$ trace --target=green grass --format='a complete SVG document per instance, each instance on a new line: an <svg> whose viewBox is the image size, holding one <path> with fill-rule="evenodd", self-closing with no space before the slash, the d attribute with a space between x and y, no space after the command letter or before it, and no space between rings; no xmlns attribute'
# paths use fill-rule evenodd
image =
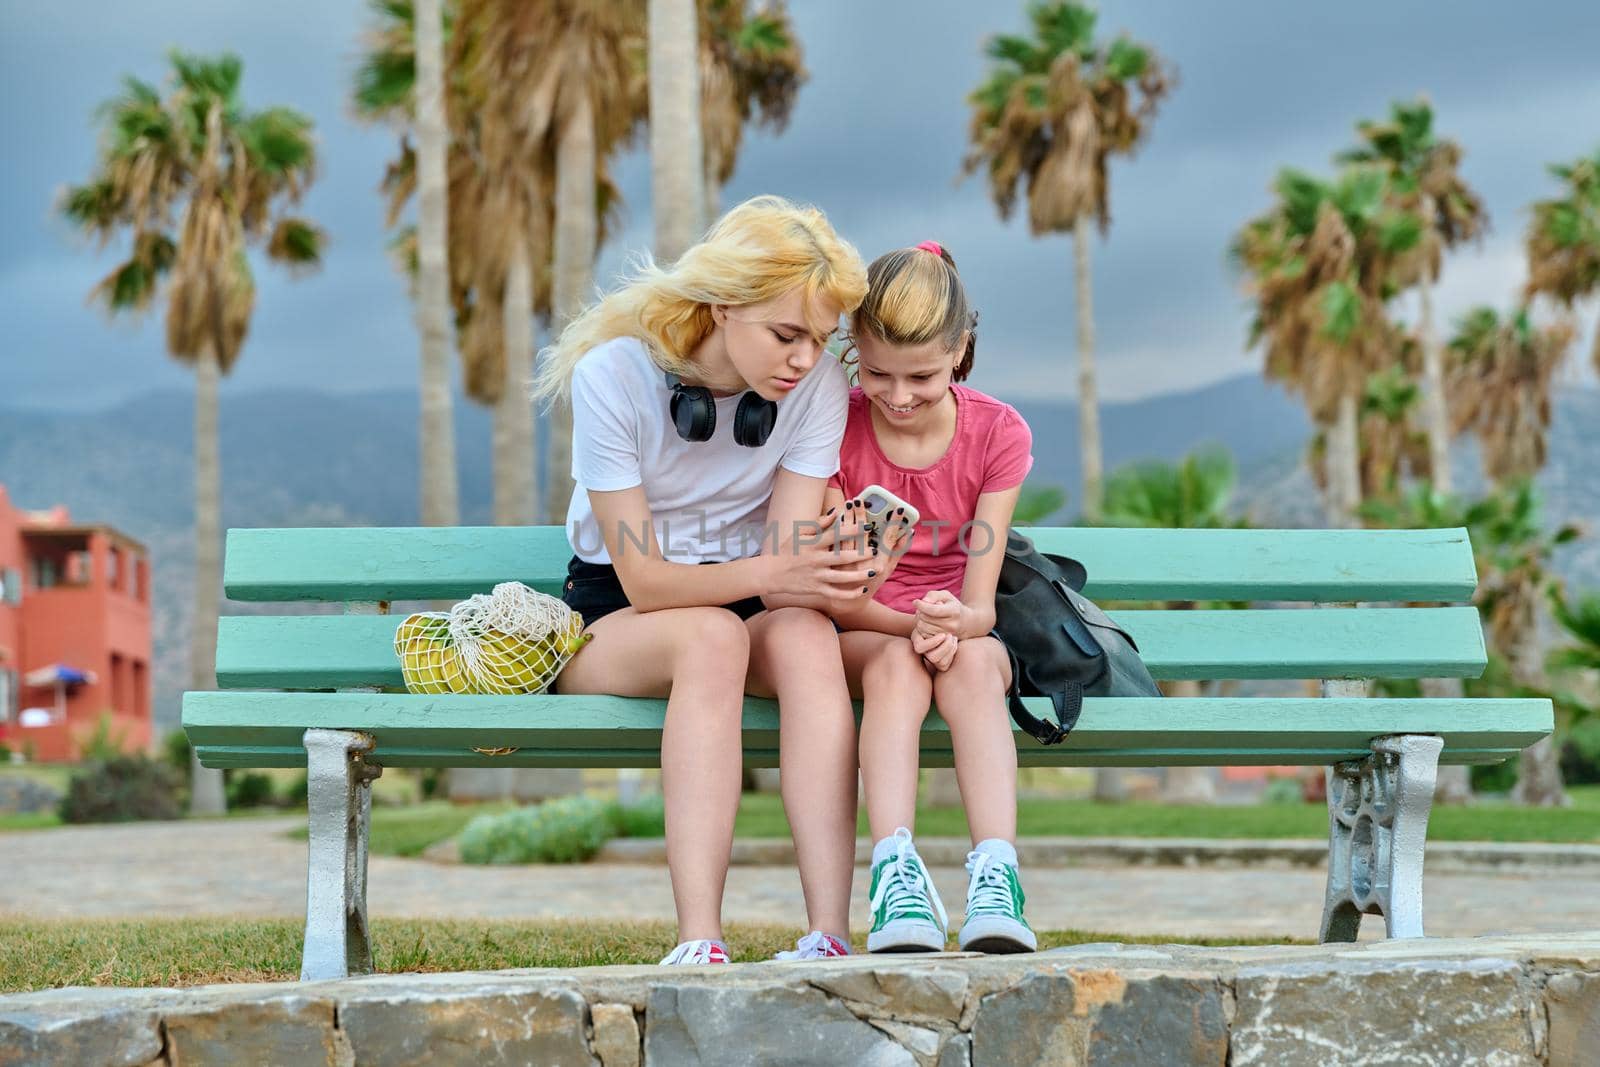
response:
<svg viewBox="0 0 1600 1067"><path fill-rule="evenodd" d="M1101 804L1086 800L1030 797L1019 802L1020 836L1255 838L1322 838L1326 833L1326 810L1318 804L1267 804L1215 806L1175 806L1152 803ZM1429 822L1430 841L1600 843L1600 784L1568 787L1575 803L1568 809L1539 809L1514 806L1502 801L1484 800L1467 807L1435 807ZM378 807L374 809L371 849L375 855L419 856L428 846L457 835L476 814L503 811L510 805L453 805L443 800L410 805ZM777 795L745 794L742 799L734 833L741 838L788 837L790 831ZM916 831L923 836L964 836L967 832L964 814L960 808L924 808L918 810ZM0 815L0 831L46 828L61 825L53 812L28 815ZM294 814L293 810L251 809L233 817ZM860 833L867 833L864 811L859 822ZM292 832L303 839L303 826Z"/></svg>
<svg viewBox="0 0 1600 1067"><path fill-rule="evenodd" d="M1327 832L1327 812L1322 804L1269 804L1210 806L1185 806L1144 803L1105 804L1076 799L1032 798L1019 801L1018 828L1020 836L1245 838L1323 838ZM1436 806L1430 818L1428 836L1433 841L1485 841L1600 842L1600 786L1570 787L1574 805L1566 809L1534 809L1486 800L1467 807ZM770 794L745 794L734 830L741 837L786 837L790 834L779 797ZM966 836L965 815L960 808L919 808L916 829L920 836ZM867 833L864 812L859 822L860 833Z"/></svg>
<svg viewBox="0 0 1600 1067"><path fill-rule="evenodd" d="M1022 836L1253 838L1323 838L1328 830L1326 808L1313 804L1273 804L1213 806L1177 806L1148 803L1100 804L1086 800L1029 798L1019 803L1019 831ZM1600 842L1600 786L1579 786L1570 788L1575 803L1569 809L1533 809L1485 799L1469 807L1436 807L1429 821L1430 841L1483 841ZM370 849L376 855L417 856L433 843L455 836L479 813L504 811L508 805L457 805L437 801L404 807L375 808ZM768 794L744 794L736 822L735 836L750 838L783 838L790 833L779 796ZM966 836L965 814L958 808L926 808L918 810L916 831L923 836ZM859 833L867 834L864 811L859 819ZM303 826L290 833L303 839Z"/></svg>
<svg viewBox="0 0 1600 1067"><path fill-rule="evenodd" d="M497 814L516 806L508 803L454 805L447 801L429 801L404 807L374 808L369 841L369 853L376 855L416 857L434 843L454 837L475 817L481 814ZM288 836L304 840L307 836L306 827L300 826L290 830Z"/></svg>
<svg viewBox="0 0 1600 1067"><path fill-rule="evenodd" d="M0 920L0 993L69 986L183 986L212 983L292 980L298 977L303 926L296 920L210 919L74 920ZM388 973L427 972L654 963L672 948L675 936L670 923L431 920L377 919L373 932L377 970ZM780 949L792 948L798 929L772 925L732 925L726 932L736 961L764 960ZM1282 944L1274 939L1188 939L1065 930L1039 932L1040 948L1107 941L1150 944L1177 943L1203 945ZM858 945L864 941L864 931L855 932Z"/></svg>
<svg viewBox="0 0 1600 1067"><path fill-rule="evenodd" d="M369 849L373 854L408 857L420 855L430 844L456 836L476 815L501 813L515 806L510 804L453 805L446 801L435 801L402 808L379 808L374 810ZM301 827L294 832L299 837L305 837L305 829Z"/></svg>

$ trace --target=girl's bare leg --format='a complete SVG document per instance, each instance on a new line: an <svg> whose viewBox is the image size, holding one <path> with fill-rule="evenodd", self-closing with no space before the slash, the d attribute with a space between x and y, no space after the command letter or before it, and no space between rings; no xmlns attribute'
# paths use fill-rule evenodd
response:
<svg viewBox="0 0 1600 1067"><path fill-rule="evenodd" d="M934 699L951 732L957 779L973 842L996 838L1015 843L1017 815L1017 757L1011 722L1004 695L1010 683L1010 665L1004 649L996 639L987 636L960 641L951 668L932 677Z"/></svg>
<svg viewBox="0 0 1600 1067"><path fill-rule="evenodd" d="M858 749L870 830L874 842L891 836L898 827L913 829L918 779L921 730L932 700L933 684L920 656L913 652L908 638L860 630L840 635L840 648L853 693L862 699L864 709Z"/></svg>
<svg viewBox="0 0 1600 1067"><path fill-rule="evenodd" d="M742 620L731 612L718 607L694 607L640 613L629 607L600 619L589 628L594 638L565 668L555 684L557 692L668 698L661 757L667 855L677 913L680 941L722 937L720 911L730 854L734 819L738 804L742 764L741 723L744 685L749 656L749 635Z"/></svg>
<svg viewBox="0 0 1600 1067"><path fill-rule="evenodd" d="M746 688L753 695L778 698L780 708L780 783L785 810L791 827L810 930L820 930L849 943L848 912L854 866L857 783L855 719L841 661L839 636L829 618L809 608L787 607L762 613L747 621L750 637L750 673Z"/></svg>

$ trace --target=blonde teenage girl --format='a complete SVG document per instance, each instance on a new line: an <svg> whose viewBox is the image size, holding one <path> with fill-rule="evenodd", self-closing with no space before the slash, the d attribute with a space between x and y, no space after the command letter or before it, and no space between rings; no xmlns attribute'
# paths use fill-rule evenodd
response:
<svg viewBox="0 0 1600 1067"><path fill-rule="evenodd" d="M663 964L727 962L719 914L741 779L741 706L745 692L779 699L782 789L794 834L812 935L799 951L808 956L845 952L855 807L854 725L834 625L818 610L795 606L768 610L762 598L794 597L837 606L864 599L875 571L870 550L835 547L832 534L792 538L797 523L817 524L827 481L836 471L848 389L845 373L823 344L866 291L862 262L817 210L762 196L734 208L671 266L648 266L569 325L543 363L536 394L571 399L574 492L566 522L574 551L563 599L583 613L593 638L557 678L557 692L668 698L661 753L668 858L681 940Z"/></svg>

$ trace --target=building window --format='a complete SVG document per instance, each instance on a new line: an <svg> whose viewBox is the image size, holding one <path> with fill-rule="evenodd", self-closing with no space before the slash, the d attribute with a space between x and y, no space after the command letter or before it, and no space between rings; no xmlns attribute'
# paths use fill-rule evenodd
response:
<svg viewBox="0 0 1600 1067"><path fill-rule="evenodd" d="M59 572L57 561L50 557L35 557L30 561L32 572L32 586L37 590L43 590L52 588L59 584Z"/></svg>
<svg viewBox="0 0 1600 1067"><path fill-rule="evenodd" d="M134 561L134 573L135 579L134 594L139 603L148 603L149 597L149 560L141 555Z"/></svg>
<svg viewBox="0 0 1600 1067"><path fill-rule="evenodd" d="M126 661L121 654L113 652L110 657L110 673L111 707L114 714L127 714L129 710L126 703L127 694Z"/></svg>
<svg viewBox="0 0 1600 1067"><path fill-rule="evenodd" d="M15 568L6 568L0 571L0 602L12 606L17 606L22 602L23 589L22 574Z"/></svg>
<svg viewBox="0 0 1600 1067"><path fill-rule="evenodd" d="M145 720L150 718L148 667L144 661L136 659L132 661L132 682L131 713L137 717Z"/></svg>
<svg viewBox="0 0 1600 1067"><path fill-rule="evenodd" d="M124 574L124 555L117 547L110 547L107 552L107 565L106 588L110 590L121 590Z"/></svg>
<svg viewBox="0 0 1600 1067"><path fill-rule="evenodd" d="M76 550L68 554L66 564L66 584L81 587L90 585L94 579L94 564L92 554L87 550Z"/></svg>
<svg viewBox="0 0 1600 1067"><path fill-rule="evenodd" d="M19 692L18 677L17 673L4 667L0 667L0 722L10 722L16 719L18 709L17 705Z"/></svg>

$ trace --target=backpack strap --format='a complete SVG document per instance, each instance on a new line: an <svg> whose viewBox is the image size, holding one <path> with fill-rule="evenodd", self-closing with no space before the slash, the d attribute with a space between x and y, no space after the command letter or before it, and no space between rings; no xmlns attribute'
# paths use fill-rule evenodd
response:
<svg viewBox="0 0 1600 1067"><path fill-rule="evenodd" d="M1076 723L1081 712L1082 700L1082 687L1080 683L1069 683L1065 692L1052 695L1058 720L1054 723L1034 716L1023 702L1020 691L1021 669L1016 655L997 634L991 631L990 635L1000 641L1010 661L1012 680L1007 695L1009 710L1014 722L1043 745L1054 745L1062 742Z"/></svg>

